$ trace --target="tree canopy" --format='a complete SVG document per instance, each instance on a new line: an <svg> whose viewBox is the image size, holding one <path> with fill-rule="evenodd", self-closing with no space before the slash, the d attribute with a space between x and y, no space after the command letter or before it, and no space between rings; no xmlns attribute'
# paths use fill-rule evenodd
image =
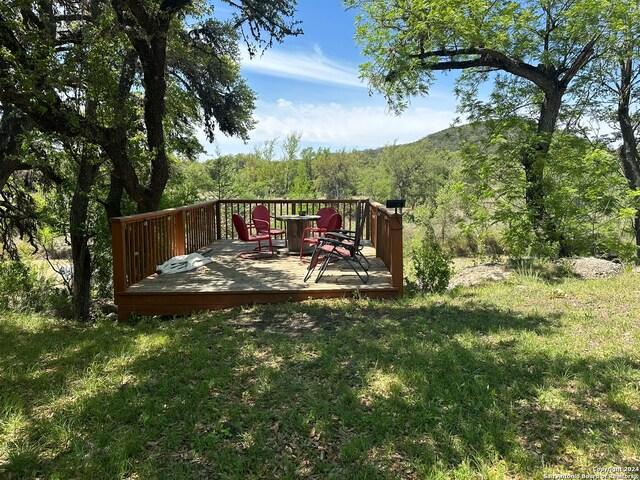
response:
<svg viewBox="0 0 640 480"><path fill-rule="evenodd" d="M441 0L427 0L421 1L347 0L347 5L359 9L356 37L369 60L361 66L363 76L368 79L372 88L383 93L395 111L403 111L412 96L428 93L437 71L463 70L461 81L467 85L461 91L474 93L478 82L493 78L505 85L498 72L511 75L534 88L515 90L519 98L526 92L526 101L516 105L516 110L532 105L537 114L536 134L530 139L529 148L523 149L520 160L527 179L526 198L530 223L539 235L550 241L559 241L547 214L543 182L545 161L561 110L563 99L576 75L598 55L598 44L610 12L610 3L591 0L530 0L519 2L507 0L469 2ZM510 91L501 90L501 95L508 96Z"/></svg>
<svg viewBox="0 0 640 480"><path fill-rule="evenodd" d="M43 218L33 205L33 194L42 189L43 182L56 181L70 200L64 231L69 233L73 264L73 308L76 319L88 317L91 271L90 241L99 229L92 212L96 203L104 205L107 218L121 215L123 206L132 202L138 212L158 209L176 157L194 158L203 151L196 138L196 127L201 124L210 140L219 132L247 139L251 127L255 95L240 75L240 42L244 42L252 56L288 36L302 33L293 17L296 0L278 0L271 2L222 0L233 11L223 19L216 16L220 3L190 0L88 0L9 0L0 4L0 130L4 135L0 145L0 188L4 200L0 208L3 246L11 248L15 234L33 236Z"/></svg>
<svg viewBox="0 0 640 480"><path fill-rule="evenodd" d="M37 2L12 0L0 6L0 37L3 46L0 57L0 102L25 114L39 130L65 138L82 138L98 146L109 159L119 181L140 211L157 208L169 174L168 148L192 146L194 142L178 142L179 136L167 139L167 131L176 126L176 131L188 132L202 118L209 138L216 131L245 138L253 124L251 117L254 95L239 75L238 41L243 38L254 53L289 35L301 33L292 18L296 1L257 2L252 0L227 2L235 11L231 19L219 20L214 17L215 8L189 0L166 0L155 5L141 0L90 1L64 0Z"/></svg>
<svg viewBox="0 0 640 480"><path fill-rule="evenodd" d="M384 93L395 110L402 110L411 96L428 92L437 71L463 70L472 69L474 73L483 74L494 71L505 71L532 82L546 94L566 89L576 74L594 55L596 43L601 34L603 20L608 11L608 3L590 0L568 2L557 0L533 0L518 2L507 0L469 2L437 0L420 1L347 0L346 4L359 10L356 38L363 47L363 52L370 60L362 64L362 72L373 88Z"/></svg>

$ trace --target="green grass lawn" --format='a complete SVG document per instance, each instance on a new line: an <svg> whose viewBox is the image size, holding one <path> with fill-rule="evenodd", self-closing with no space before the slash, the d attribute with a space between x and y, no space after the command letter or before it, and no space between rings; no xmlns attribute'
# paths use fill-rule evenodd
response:
<svg viewBox="0 0 640 480"><path fill-rule="evenodd" d="M197 478L322 478L351 479L388 478L542 478L546 474L593 474L596 467L640 467L640 277L627 274L615 279L592 281L567 280L553 285L527 276L442 296L405 299L397 303L360 300L325 301L247 308L166 321L149 319L125 325L105 323L82 327L29 315L3 314L0 326L0 478L166 479Z"/></svg>

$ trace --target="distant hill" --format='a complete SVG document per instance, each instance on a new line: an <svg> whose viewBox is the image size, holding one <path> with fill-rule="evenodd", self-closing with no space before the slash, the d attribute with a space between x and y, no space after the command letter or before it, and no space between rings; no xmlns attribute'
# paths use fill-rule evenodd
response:
<svg viewBox="0 0 640 480"><path fill-rule="evenodd" d="M478 143L485 140L487 133L487 129L483 124L475 123L452 127L428 135L414 142L392 146L387 146L374 149L370 149L362 150L361 153L372 158L376 158L384 151L389 148L408 148L412 149L416 148L423 149L425 152L442 150L452 152L460 150L462 142Z"/></svg>
<svg viewBox="0 0 640 480"><path fill-rule="evenodd" d="M443 150L456 151L461 149L461 142L478 143L486 140L487 133L487 129L483 124L477 123L473 123L449 128L429 135L415 142L410 143L406 145L420 145L432 150Z"/></svg>

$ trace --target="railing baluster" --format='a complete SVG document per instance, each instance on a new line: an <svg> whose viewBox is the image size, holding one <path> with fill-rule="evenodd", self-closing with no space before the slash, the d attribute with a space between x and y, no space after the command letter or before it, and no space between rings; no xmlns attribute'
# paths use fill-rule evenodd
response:
<svg viewBox="0 0 640 480"><path fill-rule="evenodd" d="M169 234L172 228L171 216L165 216L163 224L164 227L163 236L166 240L166 247L164 256L171 259L174 255L173 240L173 236Z"/></svg>
<svg viewBox="0 0 640 480"><path fill-rule="evenodd" d="M197 210L193 210L184 212L185 218L184 217L185 225L185 234L189 239L188 243L184 248L190 253L195 250L197 250L197 246L200 242L198 215Z"/></svg>
<svg viewBox="0 0 640 480"><path fill-rule="evenodd" d="M224 222L225 224L225 239L227 239L229 238L228 231L228 204L226 203L224 204L225 210Z"/></svg>
<svg viewBox="0 0 640 480"><path fill-rule="evenodd" d="M135 282L133 276L134 275L133 264L133 254L134 250L132 238L132 234L131 230L132 228L132 224L128 224L130 225L126 225L126 233L127 255L127 260L126 262L127 266L128 286Z"/></svg>
<svg viewBox="0 0 640 480"><path fill-rule="evenodd" d="M166 217L159 219L160 238L160 242L159 242L161 250L161 258L168 258L167 242L166 233Z"/></svg>
<svg viewBox="0 0 640 480"><path fill-rule="evenodd" d="M148 227L148 223L145 219L141 224L142 226L143 238L144 250L143 248L144 262L144 268L145 272L150 270L151 260L149 257L150 241Z"/></svg>
<svg viewBox="0 0 640 480"><path fill-rule="evenodd" d="M140 256L139 233L139 223L133 224L134 257L134 266L135 272L134 281L139 281L141 275Z"/></svg>
<svg viewBox="0 0 640 480"><path fill-rule="evenodd" d="M135 224L129 226L128 230L130 246L129 252L130 258L130 283L132 284L136 282L136 278L135 277L136 273L135 268L135 244L134 233L133 229Z"/></svg>
<svg viewBox="0 0 640 480"><path fill-rule="evenodd" d="M156 262L157 260L156 249L155 220L150 218L147 222L147 228L149 240L149 250L148 254L149 256L150 268L155 269Z"/></svg>
<svg viewBox="0 0 640 480"><path fill-rule="evenodd" d="M190 250L191 246L197 242L197 232L192 232L193 226L193 211L184 211L183 214L184 236L184 246L186 251Z"/></svg>
<svg viewBox="0 0 640 480"><path fill-rule="evenodd" d="M198 250L203 243L204 239L204 232L205 224L203 216L203 209L197 209L194 216L194 221L196 224L194 227L198 234L197 242L195 242L191 249L189 253Z"/></svg>

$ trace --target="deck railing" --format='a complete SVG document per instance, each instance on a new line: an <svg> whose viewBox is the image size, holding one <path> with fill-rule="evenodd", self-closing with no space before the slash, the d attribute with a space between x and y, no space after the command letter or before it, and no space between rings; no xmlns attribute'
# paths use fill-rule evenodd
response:
<svg viewBox="0 0 640 480"><path fill-rule="evenodd" d="M379 203L370 201L370 222L371 242L376 250L376 256L382 260L390 271L392 278L392 285L397 288L402 292L404 283L403 270L403 253L402 216L388 209Z"/></svg>
<svg viewBox="0 0 640 480"><path fill-rule="evenodd" d="M272 216L295 214L303 211L309 214L313 214L323 207L332 207L343 217L343 229L355 230L355 220L357 200L244 200L234 199L232 200L218 200L217 205L217 235L217 239L237 239L237 234L232 224L232 214L238 214L246 219L250 218L251 211L256 205L266 205ZM271 223L273 228L284 228L284 224L274 218ZM365 230L365 239L371 239L368 220Z"/></svg>
<svg viewBox="0 0 640 480"><path fill-rule="evenodd" d="M117 296L135 283L155 273L157 266L175 256L195 252L222 239L236 239L237 235L232 225L232 214L237 213L247 219L256 205L266 205L274 216L292 214L302 211L312 214L322 207L332 207L343 216L343 228L354 230L357 200L220 200L205 203L160 211L115 218L111 219L114 291ZM370 214L365 223L364 239L371 241L376 248L376 256L380 257L392 274L394 287L402 289L402 224L400 215L393 214L380 204L371 201ZM273 226L282 227L281 223L274 219Z"/></svg>
<svg viewBox="0 0 640 480"><path fill-rule="evenodd" d="M155 273L157 266L175 256L194 252L214 242L216 238L216 201L189 206L111 219L112 244L114 283L114 292L119 293L125 291L129 286Z"/></svg>

